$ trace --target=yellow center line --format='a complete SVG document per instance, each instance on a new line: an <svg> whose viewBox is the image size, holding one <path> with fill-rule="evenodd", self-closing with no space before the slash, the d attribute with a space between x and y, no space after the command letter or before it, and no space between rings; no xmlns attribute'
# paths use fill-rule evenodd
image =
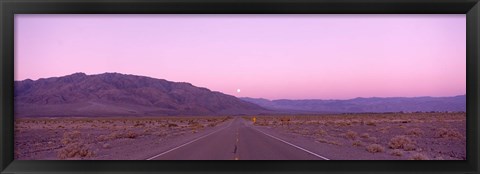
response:
<svg viewBox="0 0 480 174"><path fill-rule="evenodd" d="M239 134L238 129L237 127L236 134L236 141L235 146L236 148L239 141ZM235 153L234 156L234 160L239 160L239 158L238 153Z"/></svg>

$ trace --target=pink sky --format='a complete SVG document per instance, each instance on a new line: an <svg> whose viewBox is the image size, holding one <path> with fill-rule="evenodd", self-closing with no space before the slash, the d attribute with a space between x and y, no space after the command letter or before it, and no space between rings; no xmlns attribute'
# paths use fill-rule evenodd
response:
<svg viewBox="0 0 480 174"><path fill-rule="evenodd" d="M114 72L146 76L178 82L189 82L196 86L204 87L239 97L249 97L273 99L348 99L358 97L389 97L444 96L462 95L466 93L466 19L464 14L446 15L194 15L34 15L22 14L15 16L15 80L34 79L67 75L77 72L83 72L87 74L98 74L106 72Z"/></svg>

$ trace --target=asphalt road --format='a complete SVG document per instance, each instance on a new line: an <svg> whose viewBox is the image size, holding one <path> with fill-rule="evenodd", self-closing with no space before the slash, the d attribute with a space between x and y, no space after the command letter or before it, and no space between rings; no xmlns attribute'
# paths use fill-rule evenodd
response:
<svg viewBox="0 0 480 174"><path fill-rule="evenodd" d="M328 160L327 158L284 140L257 129L242 118L236 117L226 127L199 137L176 147L163 152L159 154L152 155L148 160Z"/></svg>

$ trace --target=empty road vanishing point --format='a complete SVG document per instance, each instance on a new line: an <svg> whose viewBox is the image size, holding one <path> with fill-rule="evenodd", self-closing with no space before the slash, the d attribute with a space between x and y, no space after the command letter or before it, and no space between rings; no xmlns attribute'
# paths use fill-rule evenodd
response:
<svg viewBox="0 0 480 174"><path fill-rule="evenodd" d="M146 160L329 160L328 158L292 143L267 133L256 128L242 118L237 117L232 120L226 126L204 135L198 137L173 148L152 156Z"/></svg>

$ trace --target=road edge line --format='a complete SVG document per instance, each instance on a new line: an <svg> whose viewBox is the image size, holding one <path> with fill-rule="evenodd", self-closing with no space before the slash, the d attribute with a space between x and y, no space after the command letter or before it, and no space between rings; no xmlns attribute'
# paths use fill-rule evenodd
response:
<svg viewBox="0 0 480 174"><path fill-rule="evenodd" d="M306 152L317 157L321 158L325 160L331 160L325 157L310 151L294 144L281 139L274 136L266 133L257 129L252 127L253 129L262 133L270 137L280 141L284 143L289 145Z"/></svg>

